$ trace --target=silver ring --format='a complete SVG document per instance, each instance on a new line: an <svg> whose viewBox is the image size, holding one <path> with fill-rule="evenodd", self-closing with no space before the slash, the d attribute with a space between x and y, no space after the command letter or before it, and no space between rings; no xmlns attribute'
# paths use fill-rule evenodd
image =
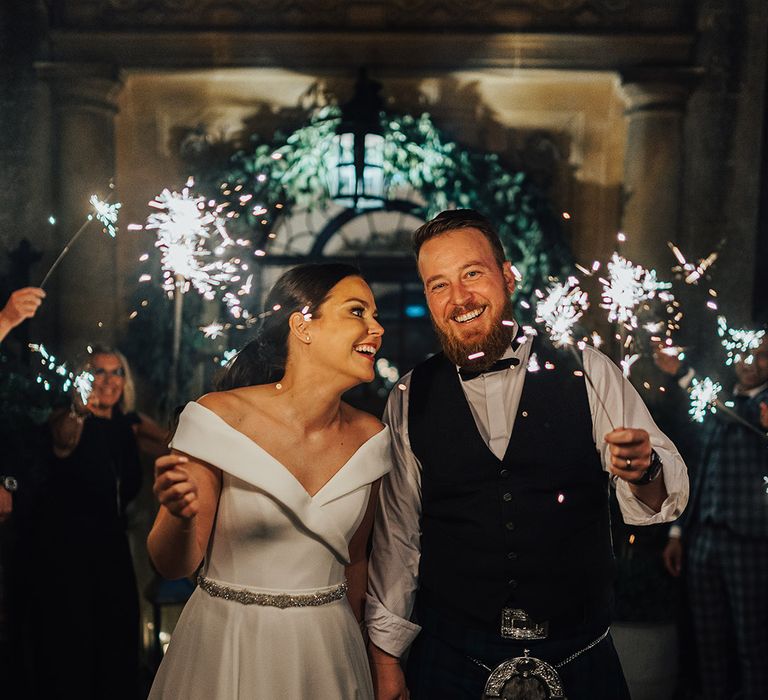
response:
<svg viewBox="0 0 768 700"><path fill-rule="evenodd" d="M632 467L632 462L631 458L626 458L626 467L627 469L631 469Z"/></svg>

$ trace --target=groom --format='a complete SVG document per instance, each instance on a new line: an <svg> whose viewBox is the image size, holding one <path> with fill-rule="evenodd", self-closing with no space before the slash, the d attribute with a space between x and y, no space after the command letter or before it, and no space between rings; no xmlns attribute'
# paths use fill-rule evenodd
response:
<svg viewBox="0 0 768 700"><path fill-rule="evenodd" d="M583 351L583 371L538 336L526 335L513 318L510 299L515 277L491 222L472 210L445 211L415 231L413 242L430 314L443 350L405 375L390 397L384 419L392 427L394 468L384 479L374 537L366 614L377 699L481 698L492 670L503 661L528 654L554 667L569 700L616 700L630 697L609 633L613 560L608 519L608 483L613 477L625 522L642 525L672 520L684 509L688 493L687 471L675 447L655 426L643 402L612 362L591 348ZM406 671L399 661L409 651Z"/></svg>

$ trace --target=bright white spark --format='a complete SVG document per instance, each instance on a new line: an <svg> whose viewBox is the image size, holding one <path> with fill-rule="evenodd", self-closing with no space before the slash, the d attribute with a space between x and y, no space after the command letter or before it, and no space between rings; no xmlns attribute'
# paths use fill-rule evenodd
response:
<svg viewBox="0 0 768 700"><path fill-rule="evenodd" d="M527 366L527 372L535 372L540 371L541 367L538 361L537 355L535 352L530 355L529 360Z"/></svg>
<svg viewBox="0 0 768 700"><path fill-rule="evenodd" d="M602 307L608 310L608 320L626 325L630 330L639 327L635 309L642 303L658 297L661 301L670 302L675 299L669 291L671 283L659 281L655 270L636 265L615 252L607 265L608 278L599 278L603 286Z"/></svg>
<svg viewBox="0 0 768 700"><path fill-rule="evenodd" d="M624 377L629 377L630 373L630 369L632 365L639 359L639 354L634 354L632 355L625 355L620 363L622 371Z"/></svg>
<svg viewBox="0 0 768 700"><path fill-rule="evenodd" d="M694 378L692 381L690 393L690 404L689 413L693 421L702 422L708 412L714 413L716 409L715 404L722 387L718 382L715 382L708 377L701 380Z"/></svg>
<svg viewBox="0 0 768 700"><path fill-rule="evenodd" d="M696 264L688 262L683 254L675 244L669 242L668 244L679 265L672 270L681 275L686 284L697 284L699 280L703 277L706 270L714 264L718 257L718 252L713 252L701 259Z"/></svg>
<svg viewBox="0 0 768 700"><path fill-rule="evenodd" d="M87 404L89 398L92 392L93 388L94 375L90 372L86 370L77 375L72 379L75 389L78 393L83 404Z"/></svg>
<svg viewBox="0 0 768 700"><path fill-rule="evenodd" d="M761 345L765 336L765 330L734 329L728 327L725 316L719 316L717 320L718 324L718 334L721 338L721 342L727 353L726 365L730 365L744 360L745 363L750 364L752 360L752 352Z"/></svg>
<svg viewBox="0 0 768 700"><path fill-rule="evenodd" d="M205 338L215 339L222 335L224 330L224 325L218 322L214 322L205 326L199 327L199 330L203 332Z"/></svg>
<svg viewBox="0 0 768 700"><path fill-rule="evenodd" d="M237 349L229 349L224 352L219 364L222 366L225 366L237 355L238 351Z"/></svg>
<svg viewBox="0 0 768 700"><path fill-rule="evenodd" d="M544 324L554 344L559 347L573 344L573 327L587 309L589 305L587 294L578 285L578 280L572 276L567 279L566 284L556 283L548 288L548 294L536 304L536 321Z"/></svg>
<svg viewBox="0 0 768 700"><path fill-rule="evenodd" d="M115 239L117 229L116 225L119 210L122 206L120 202L111 203L99 199L96 195L92 195L89 200L95 211L94 217L103 225L103 230Z"/></svg>
<svg viewBox="0 0 768 700"><path fill-rule="evenodd" d="M165 189L148 204L159 211L148 216L146 228L158 230L155 245L162 251L161 264L167 274L164 280L164 288L170 294L177 285L184 292L185 284L176 282L178 278L188 281L200 294L209 299L213 298L213 290L230 280L237 267L230 261L211 259L212 253L206 245L213 245L222 249L232 244L232 240L226 233L223 222L217 214L207 209L205 198L193 195L189 189L194 181L190 180L180 194ZM213 238L212 229L216 232L217 236Z"/></svg>

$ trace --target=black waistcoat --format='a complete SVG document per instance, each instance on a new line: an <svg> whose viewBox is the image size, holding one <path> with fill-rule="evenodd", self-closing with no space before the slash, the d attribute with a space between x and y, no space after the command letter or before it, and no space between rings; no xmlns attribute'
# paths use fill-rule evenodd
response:
<svg viewBox="0 0 768 700"><path fill-rule="evenodd" d="M542 369L527 374L510 441L502 461L490 451L479 434L454 366L440 353L414 369L410 385L408 421L411 446L422 467L422 526L419 598L484 626L498 626L502 607L523 608L536 620L553 620L593 601L609 599L613 570L608 507L608 477L602 466L592 435L592 424L584 377L574 375L575 363L565 353L558 353L537 339L532 352L536 351ZM556 367L545 369L547 359Z"/></svg>

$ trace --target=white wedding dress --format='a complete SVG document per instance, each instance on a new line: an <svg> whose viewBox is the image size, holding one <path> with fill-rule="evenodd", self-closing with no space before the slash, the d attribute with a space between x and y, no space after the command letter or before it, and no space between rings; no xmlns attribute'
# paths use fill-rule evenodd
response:
<svg viewBox="0 0 768 700"><path fill-rule="evenodd" d="M200 404L190 402L184 410L171 446L222 469L223 479L216 519L203 569L208 586L245 590L245 596L264 594L327 594L344 581L344 568L349 559L348 546L366 511L372 483L390 469L388 427L369 439L312 498L285 467L254 442ZM321 700L373 699L371 678L362 635L345 596L323 605L285 608L215 597L198 586L183 611L148 698L152 700L295 700L310 698Z"/></svg>

